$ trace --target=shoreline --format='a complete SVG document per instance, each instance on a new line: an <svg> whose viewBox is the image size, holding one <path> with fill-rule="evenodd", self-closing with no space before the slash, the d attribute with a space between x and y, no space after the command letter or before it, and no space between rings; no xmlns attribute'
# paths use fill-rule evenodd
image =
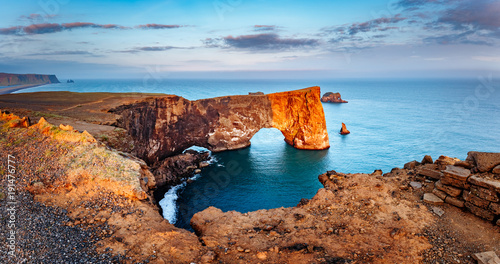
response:
<svg viewBox="0 0 500 264"><path fill-rule="evenodd" d="M24 89L36 87L46 85L50 83L44 83L42 84L30 84L20 85L10 86L2 88L0 88L0 95L6 94L10 94L16 91Z"/></svg>

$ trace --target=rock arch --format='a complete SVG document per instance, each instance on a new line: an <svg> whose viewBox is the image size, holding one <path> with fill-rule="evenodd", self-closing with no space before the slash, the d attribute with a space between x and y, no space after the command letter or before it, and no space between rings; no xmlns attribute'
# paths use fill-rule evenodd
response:
<svg viewBox="0 0 500 264"><path fill-rule="evenodd" d="M320 100L320 87L316 86L299 90L267 94L259 94L228 96L190 101L179 96L169 95L153 97L134 103L117 107L109 111L120 115L118 125L127 130L134 140L135 154L151 164L170 156L178 154L187 148L194 145L205 147L215 152L243 148L250 145L250 139L262 128L277 128L282 132L287 143L299 149L314 149L318 150L329 148L329 143L324 113Z"/></svg>

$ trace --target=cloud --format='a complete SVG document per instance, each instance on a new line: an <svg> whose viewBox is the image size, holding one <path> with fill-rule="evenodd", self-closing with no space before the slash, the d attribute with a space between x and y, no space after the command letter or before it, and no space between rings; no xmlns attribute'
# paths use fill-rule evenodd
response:
<svg viewBox="0 0 500 264"><path fill-rule="evenodd" d="M88 55L95 56L95 55L87 51L54 51L50 52L36 53L28 54L28 56L42 56L47 55L51 56L66 55Z"/></svg>
<svg viewBox="0 0 500 264"><path fill-rule="evenodd" d="M274 25L254 25L254 31L272 31L276 30L276 26Z"/></svg>
<svg viewBox="0 0 500 264"><path fill-rule="evenodd" d="M36 34L43 34L60 32L65 30L69 30L81 28L91 28L114 29L129 29L126 27L114 24L98 24L86 22L74 22L72 23L64 23L60 24L56 23L49 23L33 24L25 27L19 26L7 28L0 28L0 34L5 35L20 35L27 34L31 35Z"/></svg>
<svg viewBox="0 0 500 264"><path fill-rule="evenodd" d="M20 26L16 26L14 27L4 28L0 28L0 35L15 35L19 33L22 29L22 27Z"/></svg>
<svg viewBox="0 0 500 264"><path fill-rule="evenodd" d="M316 39L302 38L293 39L295 38L281 38L278 34L272 33L265 33L267 34L246 35L236 36L238 37L228 36L222 39L225 45L229 47L238 49L261 50L283 50L302 47L315 46L319 44L319 41ZM206 44L214 46L217 46L216 43L218 39L207 39Z"/></svg>
<svg viewBox="0 0 500 264"><path fill-rule="evenodd" d="M488 41L479 39L479 36L475 35L475 31L468 31L461 33L454 33L442 35L434 37L428 37L423 39L424 43L431 43L444 45L457 44L461 44L484 45L492 46L492 43Z"/></svg>
<svg viewBox="0 0 500 264"><path fill-rule="evenodd" d="M402 17L401 18L401 14L398 14L394 16L389 18L389 17L378 18L361 23L354 23L347 27L347 31L349 35L354 35L360 32L382 31L386 31L386 30L395 28L397 27L383 27L385 28L380 27L380 25L385 24L394 24L407 19L408 18Z"/></svg>
<svg viewBox="0 0 500 264"><path fill-rule="evenodd" d="M471 27L478 30L488 30L497 31L500 27L500 1L490 0L472 0L470 1L462 2L455 8L447 10L438 20L439 22L452 25L454 29L459 30L470 29Z"/></svg>
<svg viewBox="0 0 500 264"><path fill-rule="evenodd" d="M193 49L190 47L184 47L166 46L145 46L141 47L137 47L129 50L118 51L118 52L123 53L133 53L155 51L165 51L173 49Z"/></svg>
<svg viewBox="0 0 500 264"><path fill-rule="evenodd" d="M171 29L183 27L180 25L172 25L156 24L152 23L154 24L150 24L140 25L136 26L136 28L145 29Z"/></svg>
<svg viewBox="0 0 500 264"><path fill-rule="evenodd" d="M450 0L446 1L442 0L401 0L393 4L393 6L398 7L405 8L406 10L404 11L411 11L419 9L422 6L429 4L442 4L455 2L458 0Z"/></svg>
<svg viewBox="0 0 500 264"><path fill-rule="evenodd" d="M500 57L484 56L473 56L472 59L475 60L489 62L500 62Z"/></svg>

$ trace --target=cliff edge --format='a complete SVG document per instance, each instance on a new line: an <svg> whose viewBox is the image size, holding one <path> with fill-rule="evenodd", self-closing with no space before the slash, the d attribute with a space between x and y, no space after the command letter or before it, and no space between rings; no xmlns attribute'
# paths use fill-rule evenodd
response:
<svg viewBox="0 0 500 264"><path fill-rule="evenodd" d="M329 142L324 114L320 99L320 87L316 86L299 90L262 95L246 95L228 96L191 101L178 96L165 96L153 97L134 103L117 107L109 111L121 116L118 121L118 126L125 128L134 140L135 154L151 164L177 154L194 145L204 147L215 152L244 148L250 145L250 139L262 128L277 128L282 132L287 143L299 149L319 150L329 148Z"/></svg>
<svg viewBox="0 0 500 264"><path fill-rule="evenodd" d="M16 74L4 73L0 73L0 86L24 85L31 84L41 84L56 83L60 83L60 82L55 75L30 74Z"/></svg>

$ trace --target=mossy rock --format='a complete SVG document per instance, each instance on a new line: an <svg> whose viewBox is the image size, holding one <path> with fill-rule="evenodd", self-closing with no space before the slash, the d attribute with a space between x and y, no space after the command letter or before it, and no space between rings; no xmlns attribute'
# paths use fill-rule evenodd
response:
<svg viewBox="0 0 500 264"><path fill-rule="evenodd" d="M3 201L5 198L6 197L4 193L2 192L0 192L0 201Z"/></svg>

